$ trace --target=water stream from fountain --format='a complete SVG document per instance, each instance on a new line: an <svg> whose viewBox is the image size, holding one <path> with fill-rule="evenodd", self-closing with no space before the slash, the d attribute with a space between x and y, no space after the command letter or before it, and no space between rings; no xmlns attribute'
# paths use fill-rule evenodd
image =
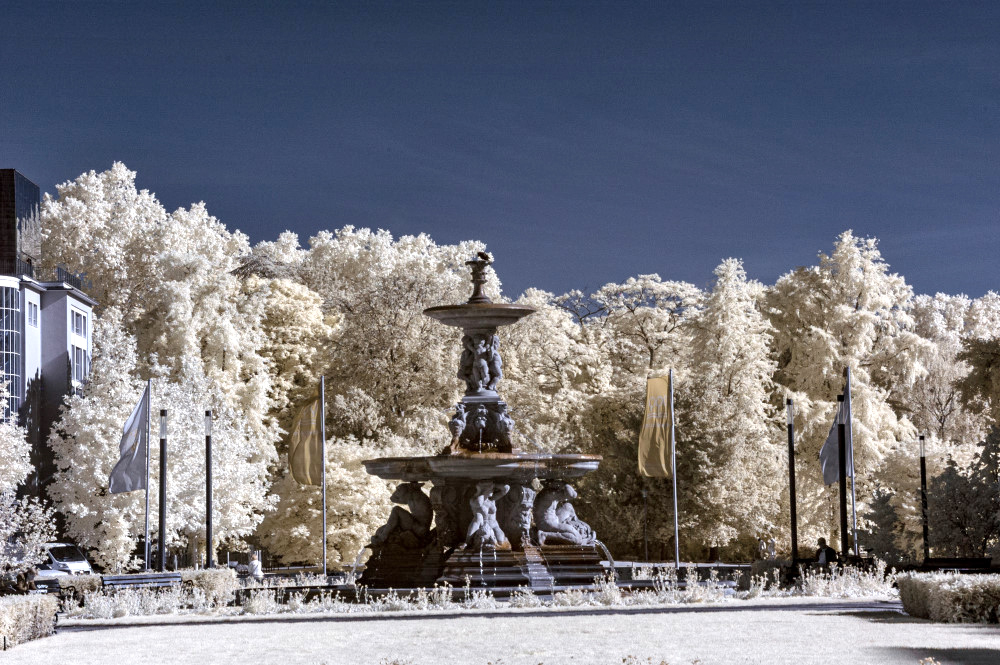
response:
<svg viewBox="0 0 1000 665"><path fill-rule="evenodd" d="M356 557L353 565L351 569L351 574L356 581L357 577L357 570L360 565L360 562L365 550L370 549L370 545L364 545L359 551Z"/></svg>
<svg viewBox="0 0 1000 665"><path fill-rule="evenodd" d="M609 564L614 572L615 563L609 551L603 543L599 540L595 540L597 545L603 552L607 557Z"/></svg>
<svg viewBox="0 0 1000 665"><path fill-rule="evenodd" d="M480 584L485 584L484 570L483 561L483 550L481 545L479 551L479 574Z"/></svg>

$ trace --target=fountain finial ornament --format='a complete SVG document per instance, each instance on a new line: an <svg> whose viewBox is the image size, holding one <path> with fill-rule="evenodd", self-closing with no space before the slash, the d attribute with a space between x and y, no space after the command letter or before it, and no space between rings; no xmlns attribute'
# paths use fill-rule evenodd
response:
<svg viewBox="0 0 1000 665"><path fill-rule="evenodd" d="M486 268L493 263L493 258L490 254L480 251L474 258L466 262L466 265L470 266L472 271L472 280L474 287L473 293L467 302L471 304L480 303L490 304L492 301L485 293L483 289L486 279Z"/></svg>

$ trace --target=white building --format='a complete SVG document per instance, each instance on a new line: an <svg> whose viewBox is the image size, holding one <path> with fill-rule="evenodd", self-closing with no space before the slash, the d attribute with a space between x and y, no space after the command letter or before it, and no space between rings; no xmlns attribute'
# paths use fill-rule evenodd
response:
<svg viewBox="0 0 1000 665"><path fill-rule="evenodd" d="M12 169L0 170L0 369L10 392L9 409L2 415L9 418L14 411L26 428L33 446L32 463L37 467L33 483L36 489L46 486L55 468L46 440L64 398L69 393L81 390L88 375L92 350L92 310L97 303L83 292L80 278L57 269L57 281L45 282L34 279L34 265L40 258L39 188Z"/></svg>

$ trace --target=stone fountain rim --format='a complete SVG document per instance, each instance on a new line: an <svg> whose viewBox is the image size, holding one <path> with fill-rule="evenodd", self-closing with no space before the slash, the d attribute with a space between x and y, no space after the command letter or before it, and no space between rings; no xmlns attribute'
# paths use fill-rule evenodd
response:
<svg viewBox="0 0 1000 665"><path fill-rule="evenodd" d="M565 480L577 478L596 470L603 458L599 455L575 454L520 453L465 453L446 455L377 458L361 461L368 473L387 480L418 481L451 480L473 482L481 480L502 480L528 482L536 478L542 480L554 479Z"/></svg>
<svg viewBox="0 0 1000 665"><path fill-rule="evenodd" d="M446 323L445 318L465 318L461 315L495 314L500 317L514 319L512 322L536 312L536 308L530 306L507 303L465 303L456 305L444 305L427 308L423 310L423 314L435 319Z"/></svg>

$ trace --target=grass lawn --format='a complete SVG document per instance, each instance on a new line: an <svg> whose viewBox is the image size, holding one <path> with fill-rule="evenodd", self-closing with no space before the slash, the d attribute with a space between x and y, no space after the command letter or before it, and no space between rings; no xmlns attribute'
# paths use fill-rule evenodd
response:
<svg viewBox="0 0 1000 665"><path fill-rule="evenodd" d="M708 665L746 663L804 665L813 663L913 665L930 656L943 665L1000 664L1000 626L931 623L904 615L897 601L789 598L670 607L467 610L463 611L386 613L374 615L284 615L255 617L171 616L132 617L110 620L62 620L56 636L22 645L0 656L4 665L163 663L182 665L272 663L276 665L365 664L555 665L564 663L606 665L691 664Z"/></svg>

